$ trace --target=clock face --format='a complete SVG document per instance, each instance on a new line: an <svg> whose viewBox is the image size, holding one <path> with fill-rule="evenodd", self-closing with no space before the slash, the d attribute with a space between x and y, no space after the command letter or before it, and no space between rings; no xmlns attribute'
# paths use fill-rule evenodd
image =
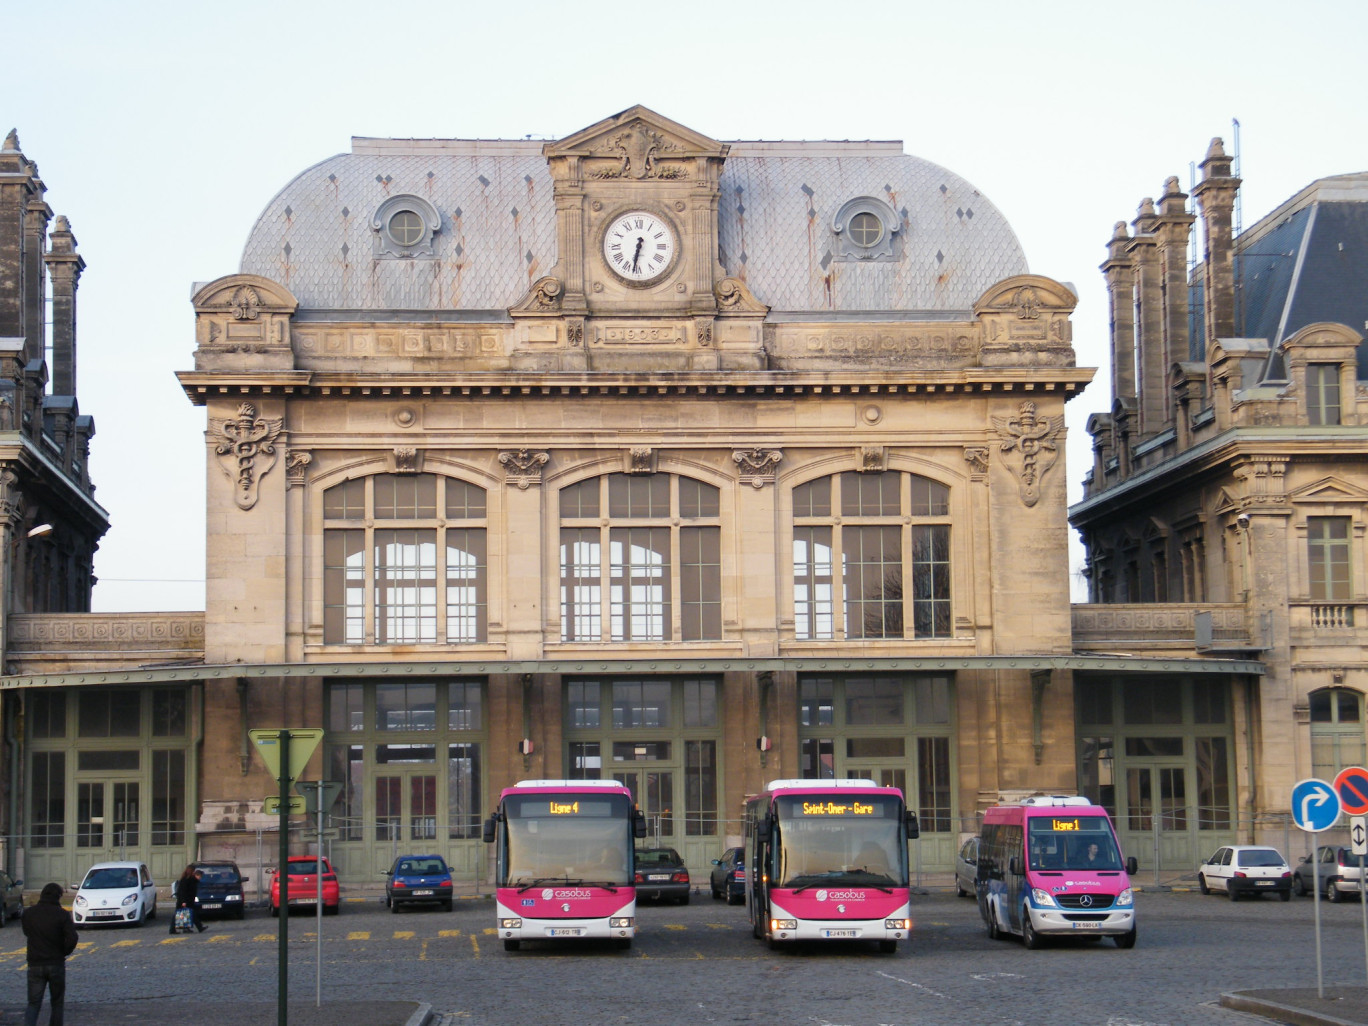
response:
<svg viewBox="0 0 1368 1026"><path fill-rule="evenodd" d="M630 282L650 282L662 276L671 266L676 250L676 240L673 228L660 216L646 211L634 210L616 216L608 225L603 238L603 253L609 267L616 273Z"/></svg>

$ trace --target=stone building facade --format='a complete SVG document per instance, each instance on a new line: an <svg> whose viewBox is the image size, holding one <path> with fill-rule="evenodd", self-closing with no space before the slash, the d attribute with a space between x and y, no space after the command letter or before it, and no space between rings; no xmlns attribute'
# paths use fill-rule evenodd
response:
<svg viewBox="0 0 1368 1026"><path fill-rule="evenodd" d="M867 776L903 787L923 824L914 869L943 872L982 808L1006 795L1098 785L1097 734L1079 735L1076 681L1105 681L1119 703L1180 701L1199 721L1182 768L1233 803L1241 699L1263 668L1247 651L1196 653L1191 607L1170 612L1179 637L1078 615L1069 605L1063 410L1094 374L1075 365L1070 287L1030 271L1010 225L969 182L888 142L721 142L637 106L556 141L366 139L302 172L270 201L249 234L238 271L194 288L193 367L178 375L189 400L206 408L207 592L203 618L127 617L117 644L101 645L84 617L23 621L29 647L2 683L38 709L63 698L78 719L112 693L147 710L145 735L127 739L184 789L175 830L165 802L141 821L136 848L165 871L195 852L250 860L271 824L260 803L277 789L251 751L250 728L323 727L323 741L305 774L342 783L328 847L345 879L373 881L401 849L439 850L467 878L486 870L479 827L502 786L524 777L614 777L629 783L653 833L700 870L737 836L742 799L776 776ZM69 789L65 818L25 854L54 879L75 872L95 847L80 795ZM1173 851L1235 837L1240 817L1233 812L1165 837ZM75 730L23 743L30 774L46 752L77 759L90 742ZM1234 606L1215 613L1242 630Z"/></svg>
<svg viewBox="0 0 1368 1026"><path fill-rule="evenodd" d="M1251 824L1285 822L1294 783L1311 775L1332 779L1340 768L1364 763L1364 693L1368 690L1366 525L1368 518L1368 346L1362 339L1368 311L1368 174L1345 175L1316 181L1238 235L1231 231L1240 179L1220 139L1212 141L1190 198L1171 177L1158 201L1144 199L1133 222L1116 224L1103 267L1111 298L1112 404L1089 420L1094 456L1082 500L1069 511L1087 549L1091 615L1156 616L1187 608L1204 612L1195 624L1198 652L1257 656L1265 672L1247 680L1236 697L1243 735L1237 806ZM1170 806L1202 818L1204 795L1168 794ZM1201 225L1202 259L1189 270L1188 249L1195 225ZM1117 749L1112 773L1124 788L1126 753ZM1093 700L1080 688L1079 710Z"/></svg>

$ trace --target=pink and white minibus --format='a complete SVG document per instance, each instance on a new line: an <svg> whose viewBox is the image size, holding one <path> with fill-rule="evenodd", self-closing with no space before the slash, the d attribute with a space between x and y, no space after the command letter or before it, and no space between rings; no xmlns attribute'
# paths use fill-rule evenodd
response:
<svg viewBox="0 0 1368 1026"><path fill-rule="evenodd" d="M1080 796L1034 796L1015 804L996 805L986 809L980 835L977 888L981 915L991 938L1020 933L1027 948L1036 949L1047 935L1111 936L1119 948L1133 948L1137 938L1133 891L1129 875L1138 872L1135 858L1123 859L1108 812Z"/></svg>
<svg viewBox="0 0 1368 1026"><path fill-rule="evenodd" d="M898 940L911 937L907 840L919 836L916 816L906 810L900 789L879 786L869 780L786 779L772 781L762 793L747 799L744 823L747 904L754 937L766 939L772 949L797 940L875 940L883 952L895 952Z"/></svg>
<svg viewBox="0 0 1368 1026"><path fill-rule="evenodd" d="M503 790L496 810L484 825L484 841L496 845L496 926L507 951L518 951L522 941L579 938L612 938L620 948L629 948L635 933L634 839L645 836L645 822L626 787L615 781L587 780L525 780Z"/></svg>

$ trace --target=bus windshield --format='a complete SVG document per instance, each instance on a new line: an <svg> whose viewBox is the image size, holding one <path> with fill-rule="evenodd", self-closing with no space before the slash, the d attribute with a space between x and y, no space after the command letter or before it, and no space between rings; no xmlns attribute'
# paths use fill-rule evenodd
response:
<svg viewBox="0 0 1368 1026"><path fill-rule="evenodd" d="M1122 861L1107 820L1104 816L1048 815L1029 818L1029 869L1035 870L1073 869L1079 870L1121 871Z"/></svg>
<svg viewBox="0 0 1368 1026"><path fill-rule="evenodd" d="M607 887L626 886L632 879L629 870L631 852L630 803L626 795L547 793L509 796L504 802L507 847L500 887L530 887L547 883L598 885Z"/></svg>
<svg viewBox="0 0 1368 1026"><path fill-rule="evenodd" d="M889 795L857 796L820 794L804 796L781 796L776 799L775 886L798 889L836 884L889 888L907 886L908 875L901 801Z"/></svg>

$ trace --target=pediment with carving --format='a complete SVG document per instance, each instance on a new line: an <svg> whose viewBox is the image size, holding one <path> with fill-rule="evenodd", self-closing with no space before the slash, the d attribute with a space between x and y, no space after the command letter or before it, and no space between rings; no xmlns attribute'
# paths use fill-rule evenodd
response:
<svg viewBox="0 0 1368 1026"><path fill-rule="evenodd" d="M568 156L578 157L582 163L582 174L585 179L637 181L684 181L697 172L690 166L698 156L724 160L729 147L667 118L641 105L637 105L542 148L549 161Z"/></svg>
<svg viewBox="0 0 1368 1026"><path fill-rule="evenodd" d="M1070 316L1077 303L1076 295L1061 283L1040 275L1017 275L996 283L975 303L974 312L983 325L984 343L981 358L981 366L1071 366L1075 364Z"/></svg>
<svg viewBox="0 0 1368 1026"><path fill-rule="evenodd" d="M1329 476L1292 490L1289 494L1289 501L1293 503L1345 503L1362 504L1368 501L1368 491L1352 483L1333 476Z"/></svg>
<svg viewBox="0 0 1368 1026"><path fill-rule="evenodd" d="M291 319L298 306L298 300L282 285L264 277L238 273L217 279L201 287L192 298L196 316L196 370L264 370L292 369L293 363L290 330Z"/></svg>

